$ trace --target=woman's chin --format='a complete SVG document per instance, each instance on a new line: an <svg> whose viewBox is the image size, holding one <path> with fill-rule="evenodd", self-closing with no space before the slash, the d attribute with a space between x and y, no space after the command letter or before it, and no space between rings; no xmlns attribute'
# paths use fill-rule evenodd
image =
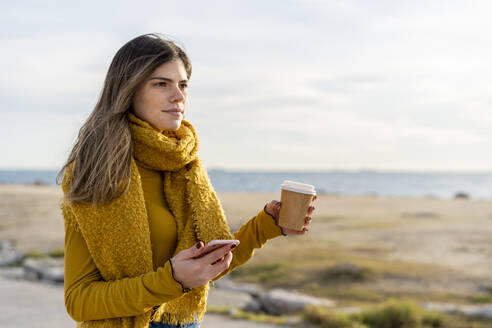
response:
<svg viewBox="0 0 492 328"><path fill-rule="evenodd" d="M166 130L171 131L175 131L179 129L181 125L181 120L178 121L164 125L160 128L162 131Z"/></svg>

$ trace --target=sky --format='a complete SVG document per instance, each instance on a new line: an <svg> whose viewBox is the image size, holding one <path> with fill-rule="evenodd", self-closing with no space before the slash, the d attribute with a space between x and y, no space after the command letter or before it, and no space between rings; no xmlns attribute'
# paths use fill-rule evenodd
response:
<svg viewBox="0 0 492 328"><path fill-rule="evenodd" d="M492 1L417 0L409 1L294 0L246 1L88 1L3 1L0 8L0 169L60 169L76 140L78 131L96 103L110 62L117 51L124 43L141 34L155 32L164 34L184 47L192 61L193 69L189 90L189 103L185 116L197 129L200 139L200 156L207 168L235 170L317 170L466 171L492 171L492 65Z"/></svg>

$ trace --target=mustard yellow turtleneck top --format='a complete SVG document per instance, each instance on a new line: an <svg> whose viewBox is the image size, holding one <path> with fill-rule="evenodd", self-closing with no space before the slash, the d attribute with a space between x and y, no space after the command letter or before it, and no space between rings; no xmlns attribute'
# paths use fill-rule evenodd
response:
<svg viewBox="0 0 492 328"><path fill-rule="evenodd" d="M140 173L149 223L153 256L154 271L135 277L131 277L113 281L104 281L93 260L81 232L65 224L65 281L64 288L66 309L70 316L76 321L98 320L99 319L139 315L144 313L156 305L161 304L183 295L182 285L173 279L171 264L169 260L172 256L176 247L176 239L177 233L174 218L169 210L165 200L162 179L162 173L145 167L136 160ZM233 259L229 268L214 280L218 279L231 271L251 258L254 253L254 249L263 247L268 240L281 235L281 230L272 217L263 210L247 222L234 234L235 238L240 240L240 245L233 250Z"/></svg>

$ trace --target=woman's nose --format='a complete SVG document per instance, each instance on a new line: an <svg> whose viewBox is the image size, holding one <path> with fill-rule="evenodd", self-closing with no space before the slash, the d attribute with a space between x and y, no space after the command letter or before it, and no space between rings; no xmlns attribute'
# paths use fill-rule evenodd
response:
<svg viewBox="0 0 492 328"><path fill-rule="evenodd" d="M182 90L178 87L176 87L172 95L171 96L171 101L174 102L180 102L184 100L185 98L185 96Z"/></svg>

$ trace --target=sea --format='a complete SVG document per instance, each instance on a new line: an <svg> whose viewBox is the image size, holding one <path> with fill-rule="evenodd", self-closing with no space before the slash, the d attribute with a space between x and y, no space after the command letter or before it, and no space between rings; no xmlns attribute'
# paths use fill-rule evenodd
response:
<svg viewBox="0 0 492 328"><path fill-rule="evenodd" d="M284 180L296 181L314 185L318 194L347 195L367 195L389 197L428 197L448 199L454 198L459 194L473 199L484 200L492 199L492 172L478 173L418 172L391 172L366 170L356 171L325 171L321 172L255 171L250 172L218 169L210 169L208 173L215 190L219 192L227 191L240 192L279 192L280 186ZM24 184L55 185L57 171L43 170L0 170L0 183L9 184Z"/></svg>

